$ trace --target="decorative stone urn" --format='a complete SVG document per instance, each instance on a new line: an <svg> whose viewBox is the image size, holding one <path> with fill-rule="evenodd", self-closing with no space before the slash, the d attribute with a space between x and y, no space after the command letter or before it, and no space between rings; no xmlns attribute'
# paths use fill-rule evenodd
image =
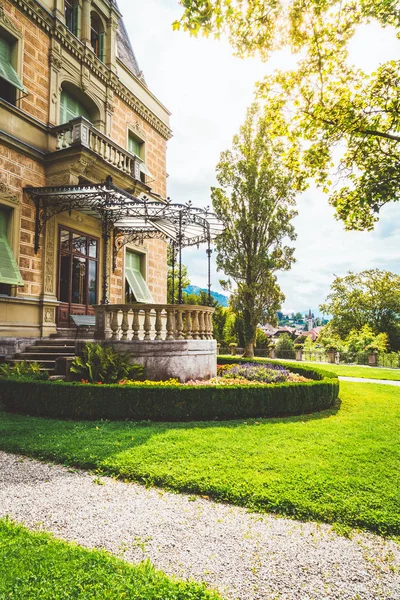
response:
<svg viewBox="0 0 400 600"><path fill-rule="evenodd" d="M237 344L232 343L230 345L229 343L230 352L231 350L231 355L236 355Z"/></svg>

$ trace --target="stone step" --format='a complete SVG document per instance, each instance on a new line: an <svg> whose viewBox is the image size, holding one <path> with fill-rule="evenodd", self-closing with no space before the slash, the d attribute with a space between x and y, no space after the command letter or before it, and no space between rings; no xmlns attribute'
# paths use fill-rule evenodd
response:
<svg viewBox="0 0 400 600"><path fill-rule="evenodd" d="M71 348L71 347L75 348L75 340L74 338L72 339L53 339L39 340L34 343L35 347L60 347L65 348L63 347Z"/></svg>
<svg viewBox="0 0 400 600"><path fill-rule="evenodd" d="M16 359L11 361L11 362L16 363L24 362L33 363L39 363L43 368L47 370L50 369L54 370L55 368L55 362L54 360L42 359L38 360L28 359Z"/></svg>
<svg viewBox="0 0 400 600"><path fill-rule="evenodd" d="M52 353L57 354L67 354L65 355L75 354L75 345L43 345L40 344L32 346L27 346L24 351L24 353L38 353L43 352L48 354Z"/></svg>
<svg viewBox="0 0 400 600"><path fill-rule="evenodd" d="M15 356L17 360L24 360L40 362L45 361L43 360L55 362L57 358L68 357L74 357L76 352L66 353L58 353L36 352L26 352L26 351Z"/></svg>

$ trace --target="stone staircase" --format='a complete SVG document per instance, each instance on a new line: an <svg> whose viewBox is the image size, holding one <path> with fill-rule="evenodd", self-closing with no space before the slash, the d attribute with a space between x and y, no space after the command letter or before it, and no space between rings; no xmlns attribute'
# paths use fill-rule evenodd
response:
<svg viewBox="0 0 400 600"><path fill-rule="evenodd" d="M12 362L19 362L23 361L34 362L38 362L41 366L41 370L47 370L51 376L55 374L55 360L62 357L75 357L75 339L64 339L44 339L35 341L35 343L26 347L23 353L16 354Z"/></svg>

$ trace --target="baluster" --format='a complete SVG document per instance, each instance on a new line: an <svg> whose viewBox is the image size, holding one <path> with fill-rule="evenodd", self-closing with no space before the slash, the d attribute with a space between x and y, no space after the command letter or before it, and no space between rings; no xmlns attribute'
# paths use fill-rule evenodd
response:
<svg viewBox="0 0 400 600"><path fill-rule="evenodd" d="M162 309L160 308L156 308L156 317L155 328L156 332L155 339L158 340L162 340L162 317L161 319Z"/></svg>
<svg viewBox="0 0 400 600"><path fill-rule="evenodd" d="M144 310L145 314L144 325L144 340L151 340L151 309L149 308L145 308Z"/></svg>
<svg viewBox="0 0 400 600"><path fill-rule="evenodd" d="M134 308L133 311L133 315L132 328L133 332L132 339L135 340L139 340L139 332L140 328L139 319L139 310Z"/></svg>
<svg viewBox="0 0 400 600"><path fill-rule="evenodd" d="M191 312L189 309L185 311L185 335L186 339L192 339L192 325L191 316Z"/></svg>
<svg viewBox="0 0 400 600"><path fill-rule="evenodd" d="M184 339L183 322L183 314L182 309L178 308L176 311L176 339L180 340Z"/></svg>
<svg viewBox="0 0 400 600"><path fill-rule="evenodd" d="M208 331L209 339L214 339L213 334L213 321L212 317L213 313L212 312L208 312L208 326L209 324Z"/></svg>
<svg viewBox="0 0 400 600"><path fill-rule="evenodd" d="M56 150L60 150L62 149L62 145L63 135L62 133L58 133L57 136L57 141Z"/></svg>
<svg viewBox="0 0 400 600"><path fill-rule="evenodd" d="M99 145L98 152L100 156L100 157L104 158L104 144L102 139L100 137L99 140Z"/></svg>
<svg viewBox="0 0 400 600"><path fill-rule="evenodd" d="M197 309L193 311L193 320L192 324L193 336L194 339L199 339L199 324L198 315L198 311Z"/></svg>
<svg viewBox="0 0 400 600"><path fill-rule="evenodd" d="M111 339L114 340L118 340L118 331L119 327L118 322L118 311L114 311L112 312L111 325L112 334Z"/></svg>
<svg viewBox="0 0 400 600"><path fill-rule="evenodd" d="M127 340L128 338L129 325L128 318L128 310L124 309L123 310L123 316L121 325L121 329L122 333L121 340Z"/></svg>
<svg viewBox="0 0 400 600"><path fill-rule="evenodd" d="M199 335L200 339L206 339L205 322L205 312L200 310L198 313L199 325Z"/></svg>
<svg viewBox="0 0 400 600"><path fill-rule="evenodd" d="M175 326L174 321L175 309L171 308L166 308L167 316L167 321L166 325L167 333L166 339L171 340L175 339Z"/></svg>
<svg viewBox="0 0 400 600"><path fill-rule="evenodd" d="M93 133L92 134L90 138L91 140L91 146L93 151L97 154L98 154L99 139L97 135Z"/></svg>

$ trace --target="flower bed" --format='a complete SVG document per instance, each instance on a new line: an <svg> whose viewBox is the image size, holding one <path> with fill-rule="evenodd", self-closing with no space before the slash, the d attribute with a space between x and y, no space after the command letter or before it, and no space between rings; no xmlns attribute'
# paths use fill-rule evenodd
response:
<svg viewBox="0 0 400 600"><path fill-rule="evenodd" d="M89 419L176 421L207 420L222 420L280 416L314 412L330 408L338 397L339 383L336 375L321 370L297 367L288 369L283 364L273 363L289 373L308 379L308 381L287 381L271 383L247 380L245 385L241 379L224 379L230 383L209 382L181 384L175 380L164 382L131 382L126 385L104 385L43 381L35 381L27 379L0 379L0 403L7 411L58 418ZM244 360L220 360L220 364L243 364ZM264 361L265 370L269 361Z"/></svg>

